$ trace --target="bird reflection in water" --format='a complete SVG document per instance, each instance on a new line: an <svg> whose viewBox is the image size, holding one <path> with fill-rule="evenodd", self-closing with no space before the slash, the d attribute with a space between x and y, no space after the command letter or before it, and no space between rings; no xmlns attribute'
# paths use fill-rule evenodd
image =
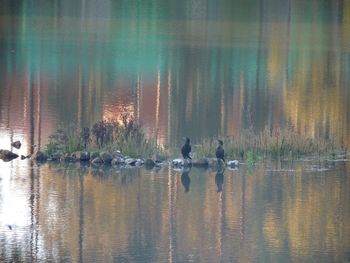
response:
<svg viewBox="0 0 350 263"><path fill-rule="evenodd" d="M181 182L184 187L186 193L189 192L189 189L191 181L190 176L189 178L189 173L191 169L190 168L188 169L184 169L182 174L181 177Z"/></svg>
<svg viewBox="0 0 350 263"><path fill-rule="evenodd" d="M215 178L215 182L217 186L217 192L222 192L223 188L224 178L224 174L225 168L219 167L217 170L217 172Z"/></svg>

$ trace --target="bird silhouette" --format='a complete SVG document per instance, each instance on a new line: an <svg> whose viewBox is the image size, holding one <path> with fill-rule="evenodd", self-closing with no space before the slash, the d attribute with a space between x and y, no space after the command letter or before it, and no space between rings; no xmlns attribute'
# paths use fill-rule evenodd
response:
<svg viewBox="0 0 350 263"><path fill-rule="evenodd" d="M224 155L225 155L223 146L223 142L222 140L218 140L219 144L216 150L216 156L218 160L220 159L224 162L225 162Z"/></svg>
<svg viewBox="0 0 350 263"><path fill-rule="evenodd" d="M185 139L185 144L182 146L181 151L182 154L184 159L192 159L189 155L189 154L191 151L190 139L187 136Z"/></svg>
<svg viewBox="0 0 350 263"><path fill-rule="evenodd" d="M190 170L184 170L181 176L181 182L184 187L186 193L189 192L190 189L189 189L191 181L190 176L189 178L189 174Z"/></svg>
<svg viewBox="0 0 350 263"><path fill-rule="evenodd" d="M224 173L225 169L218 169L215 177L215 182L217 186L217 192L222 192L223 188L224 180Z"/></svg>

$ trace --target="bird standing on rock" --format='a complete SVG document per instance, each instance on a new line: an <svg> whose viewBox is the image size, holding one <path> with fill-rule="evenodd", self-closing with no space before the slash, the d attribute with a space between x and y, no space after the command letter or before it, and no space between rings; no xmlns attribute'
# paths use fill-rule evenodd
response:
<svg viewBox="0 0 350 263"><path fill-rule="evenodd" d="M181 151L182 154L184 159L192 159L189 155L191 151L190 139L187 137L183 139L185 139L185 144L182 146Z"/></svg>
<svg viewBox="0 0 350 263"><path fill-rule="evenodd" d="M224 155L223 141L222 140L218 140L219 144L216 150L216 156L218 160L223 160L221 161L225 162Z"/></svg>

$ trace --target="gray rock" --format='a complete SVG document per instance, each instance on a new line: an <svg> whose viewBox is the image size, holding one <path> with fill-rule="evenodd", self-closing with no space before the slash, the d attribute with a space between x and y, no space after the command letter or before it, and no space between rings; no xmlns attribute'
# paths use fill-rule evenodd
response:
<svg viewBox="0 0 350 263"><path fill-rule="evenodd" d="M162 162L156 162L156 166L163 167L168 167L170 164L171 163L167 160L166 160Z"/></svg>
<svg viewBox="0 0 350 263"><path fill-rule="evenodd" d="M78 158L76 159L82 162L86 162L90 160L90 153L87 151L78 151L74 153L73 152L72 157Z"/></svg>
<svg viewBox="0 0 350 263"><path fill-rule="evenodd" d="M164 155L159 154L155 154L152 158L154 158L152 159L156 161L154 162L159 162L159 163L163 162L167 160L167 157Z"/></svg>
<svg viewBox="0 0 350 263"><path fill-rule="evenodd" d="M41 151L38 151L34 154L33 159L36 160L38 162L43 162L47 161L48 157L46 154Z"/></svg>
<svg viewBox="0 0 350 263"><path fill-rule="evenodd" d="M133 158L128 158L125 160L125 164L133 166L135 166L137 160Z"/></svg>
<svg viewBox="0 0 350 263"><path fill-rule="evenodd" d="M147 168L152 168L157 164L151 159L146 159L145 162L146 163L144 163Z"/></svg>
<svg viewBox="0 0 350 263"><path fill-rule="evenodd" d="M123 158L124 159L125 158L121 152L122 151L116 150L118 151L114 151L112 154L113 157L116 158Z"/></svg>
<svg viewBox="0 0 350 263"><path fill-rule="evenodd" d="M66 155L62 155L60 159L62 163L63 162L68 163L72 163L77 161L77 158L76 157L71 155L72 156Z"/></svg>
<svg viewBox="0 0 350 263"><path fill-rule="evenodd" d="M10 161L18 157L18 155L8 150L0 150L0 159L1 159L6 162Z"/></svg>
<svg viewBox="0 0 350 263"><path fill-rule="evenodd" d="M189 159L182 159L178 158L180 159L174 159L172 162L172 166L176 168L187 167L193 166L192 165L192 161Z"/></svg>
<svg viewBox="0 0 350 263"><path fill-rule="evenodd" d="M63 153L59 151L57 152L56 152L50 155L48 158L49 161L60 161L61 158L63 154Z"/></svg>
<svg viewBox="0 0 350 263"><path fill-rule="evenodd" d="M90 156L90 160L92 160L98 157L100 157L100 153L98 152L91 152Z"/></svg>
<svg viewBox="0 0 350 263"><path fill-rule="evenodd" d="M144 165L145 161L142 159L137 159L135 164L136 166L140 166Z"/></svg>
<svg viewBox="0 0 350 263"><path fill-rule="evenodd" d="M180 167L184 166L184 160L179 158L178 159L174 159L172 162L172 166L175 167Z"/></svg>
<svg viewBox="0 0 350 263"><path fill-rule="evenodd" d="M231 168L238 168L239 166L239 161L237 160L231 160L227 162L227 166Z"/></svg>
<svg viewBox="0 0 350 263"><path fill-rule="evenodd" d="M92 159L91 163L95 165L99 165L103 163L103 160L99 157L95 157L97 158Z"/></svg>
<svg viewBox="0 0 350 263"><path fill-rule="evenodd" d="M111 164L111 162L113 158L113 157L110 153L106 152L101 152L100 155L101 160L106 164Z"/></svg>
<svg viewBox="0 0 350 263"><path fill-rule="evenodd" d="M82 151L80 157L80 161L89 161L90 159L90 152L86 151Z"/></svg>
<svg viewBox="0 0 350 263"><path fill-rule="evenodd" d="M116 157L112 159L111 164L111 165L115 166L116 165L121 165L125 164L125 162L123 158L119 157Z"/></svg>
<svg viewBox="0 0 350 263"><path fill-rule="evenodd" d="M21 145L21 142L20 141L16 141L14 142L10 145L17 149L20 149Z"/></svg>

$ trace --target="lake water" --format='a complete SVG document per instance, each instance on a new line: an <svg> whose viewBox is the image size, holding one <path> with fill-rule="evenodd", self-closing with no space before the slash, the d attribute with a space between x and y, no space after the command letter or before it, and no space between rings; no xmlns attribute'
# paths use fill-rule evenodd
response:
<svg viewBox="0 0 350 263"><path fill-rule="evenodd" d="M0 261L31 262L259 262L349 262L350 258L350 162L327 163L320 165L307 162L267 164L248 169L244 165L237 171L226 170L222 173L212 170L202 170L193 168L188 172L175 171L169 167L158 170L102 168L85 167L77 164L67 166L46 164L41 167L17 160L13 163L1 163L0 192Z"/></svg>
<svg viewBox="0 0 350 263"><path fill-rule="evenodd" d="M125 113L131 114L141 122L146 133L164 145L178 145L184 135L191 137L194 143L208 137L236 136L244 129L252 127L255 131L290 126L304 136L332 138L350 147L350 2L343 0L326 1L272 0L182 0L178 1L162 0L137 1L133 0L29 1L0 1L0 149L11 149L10 143L19 139L23 144L17 153L27 155L34 144L41 148L57 127L74 124L79 128L90 126L96 121L118 119ZM38 166L30 161L16 160L10 163L0 162L0 261L165 262L350 262L350 193L349 162L321 163L264 164L252 169L243 166L237 171L225 171L223 176L214 171L192 169L188 175L166 168L157 171L140 169L103 169L72 167Z"/></svg>

